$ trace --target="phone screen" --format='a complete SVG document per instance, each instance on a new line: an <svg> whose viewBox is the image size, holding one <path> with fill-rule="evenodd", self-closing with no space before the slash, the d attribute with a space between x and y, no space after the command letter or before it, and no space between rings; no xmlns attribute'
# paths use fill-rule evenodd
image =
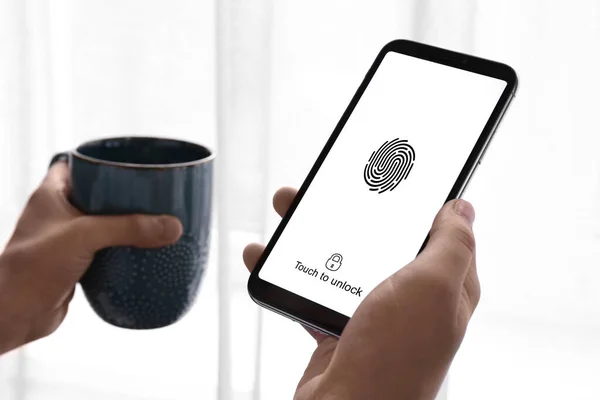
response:
<svg viewBox="0 0 600 400"><path fill-rule="evenodd" d="M261 279L347 316L351 317L362 300L381 282L414 259L428 234L435 216L444 203L507 85L506 81L394 52L388 52L385 56L265 262L258 275Z"/></svg>

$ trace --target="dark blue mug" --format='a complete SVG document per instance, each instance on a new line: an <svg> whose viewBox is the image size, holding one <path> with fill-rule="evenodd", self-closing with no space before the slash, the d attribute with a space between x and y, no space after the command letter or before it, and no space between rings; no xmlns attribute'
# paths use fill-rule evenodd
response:
<svg viewBox="0 0 600 400"><path fill-rule="evenodd" d="M197 295L206 265L209 252L212 204L214 152L203 146L179 140L143 137L123 137L104 139L85 143L73 151L55 155L51 164L64 158L69 162L71 182L70 202L83 213L92 215L155 214L168 214L178 217L183 226L183 234L177 242L169 246L156 249L144 249L129 247L112 247L97 252L89 268L80 281L81 286L89 303L97 315L105 321L119 327L133 329L153 329L171 325L183 317L191 307Z"/></svg>

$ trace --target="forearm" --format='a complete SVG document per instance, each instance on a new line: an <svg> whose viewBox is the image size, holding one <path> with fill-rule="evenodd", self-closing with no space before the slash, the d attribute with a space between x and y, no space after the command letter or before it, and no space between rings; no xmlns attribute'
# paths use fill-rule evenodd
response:
<svg viewBox="0 0 600 400"><path fill-rule="evenodd" d="M29 324L26 317L23 313L19 312L20 304L23 300L19 294L15 284L12 284L10 276L10 267L7 263L4 256L0 255L0 355L15 349L26 343L29 329Z"/></svg>

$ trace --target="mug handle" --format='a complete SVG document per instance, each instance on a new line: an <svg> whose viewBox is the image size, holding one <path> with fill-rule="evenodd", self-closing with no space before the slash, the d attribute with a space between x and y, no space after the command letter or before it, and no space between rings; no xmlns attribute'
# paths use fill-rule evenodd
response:
<svg viewBox="0 0 600 400"><path fill-rule="evenodd" d="M49 164L48 168L50 168L56 163L62 161L69 162L69 152L62 152L55 154L52 158Z"/></svg>

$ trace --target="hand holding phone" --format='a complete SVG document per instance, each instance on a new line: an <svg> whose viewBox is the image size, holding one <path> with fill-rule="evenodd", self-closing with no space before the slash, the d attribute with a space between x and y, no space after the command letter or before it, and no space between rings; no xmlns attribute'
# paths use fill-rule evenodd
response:
<svg viewBox="0 0 600 400"><path fill-rule="evenodd" d="M462 200L454 200L447 203L437 215L431 227L429 241L417 258L403 268L397 266L398 271L374 288L358 307L338 342L337 338L316 333L318 346L298 386L295 398L299 400L317 398L363 399L434 398L464 335L469 320L479 300L480 292L475 260L475 244L472 228L474 212L470 204ZM283 217L297 193L294 189L282 189L275 195L273 203L277 212ZM245 264L251 272L265 249L261 244L248 245L244 253ZM371 264L361 268L373 268Z"/></svg>

